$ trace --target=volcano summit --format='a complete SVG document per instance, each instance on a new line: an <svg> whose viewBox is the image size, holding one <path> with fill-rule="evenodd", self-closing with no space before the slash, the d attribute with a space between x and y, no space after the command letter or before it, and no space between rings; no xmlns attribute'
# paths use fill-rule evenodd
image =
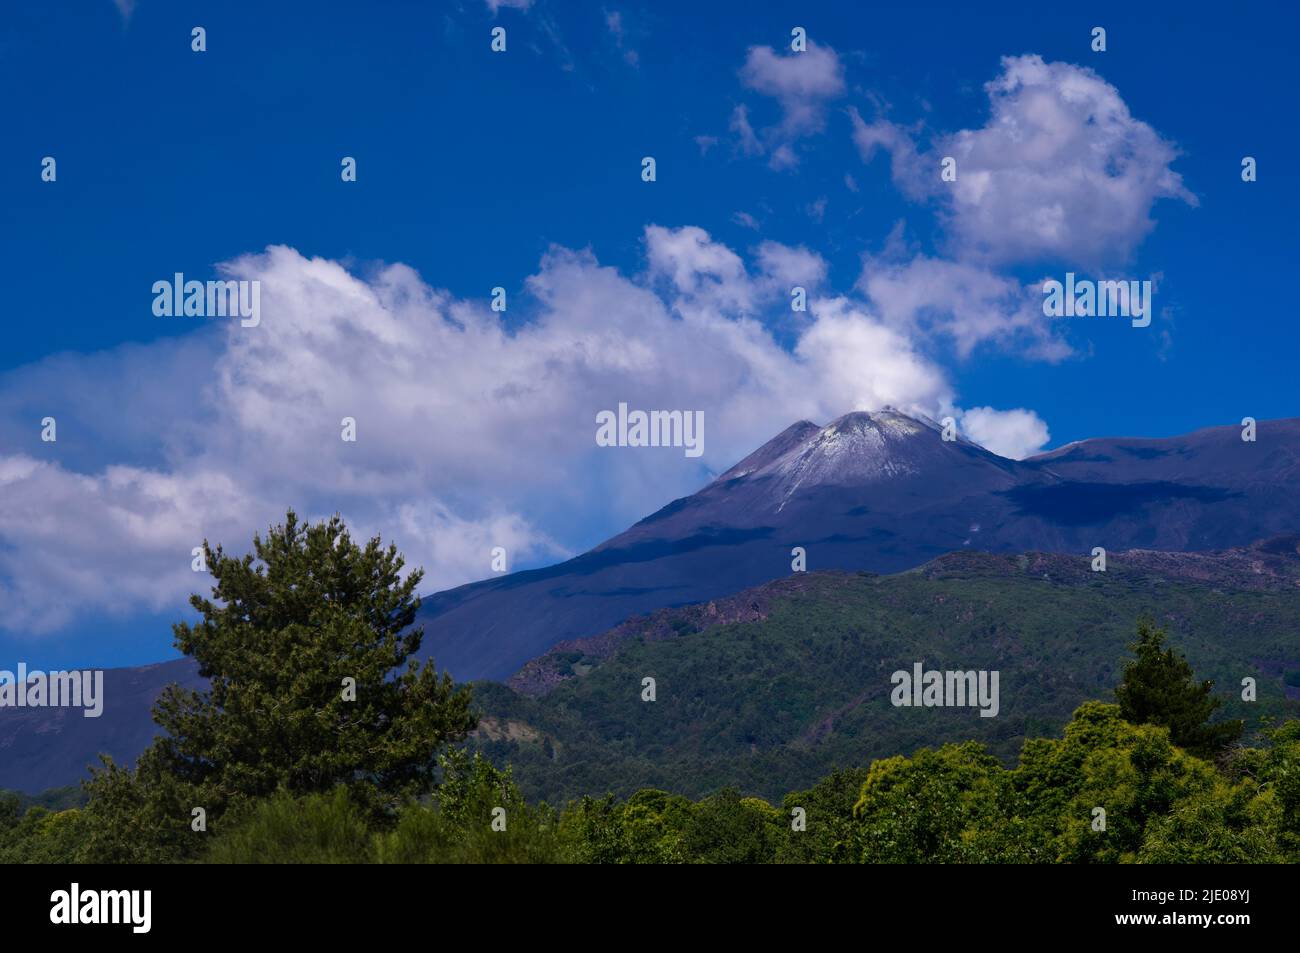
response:
<svg viewBox="0 0 1300 953"><path fill-rule="evenodd" d="M791 547L805 548L808 568L895 572L915 567L946 552L970 549L998 552L1038 551L1087 554L1093 549L1222 550L1295 530L1300 516L1300 420L1263 421L1256 442L1243 442L1236 427L1218 427L1171 439L1091 439L1021 461L1008 460L966 440L944 441L938 424L891 409L851 412L822 427L806 420L793 424L693 495L677 500L588 552L559 565L475 583L427 597L420 615L427 633L423 649L460 679L504 678L558 641L597 634L635 614L727 595L789 573Z"/></svg>

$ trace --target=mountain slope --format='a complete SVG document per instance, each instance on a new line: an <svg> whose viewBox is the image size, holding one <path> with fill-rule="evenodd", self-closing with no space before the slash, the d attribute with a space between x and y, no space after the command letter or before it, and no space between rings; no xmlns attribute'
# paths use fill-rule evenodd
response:
<svg viewBox="0 0 1300 953"><path fill-rule="evenodd" d="M187 688L200 688L205 681L198 676L197 665L187 658L148 666L105 670L103 714L96 718L85 718L80 708L0 708L0 787L32 793L75 783L87 776L87 768L99 765L99 752L109 753L120 763L132 764L158 731L151 717L152 704L165 686L174 681Z"/></svg>
<svg viewBox="0 0 1300 953"><path fill-rule="evenodd" d="M1093 547L1210 550L1242 545L1300 528L1300 420L1262 422L1256 443L1243 443L1237 427L1221 427L1167 440L1090 440L1017 463L963 441L944 442L934 424L888 410L847 414L824 428L800 421L692 496L677 500L587 553L556 566L463 586L428 598L421 613L427 632L425 651L459 678L501 679L558 641L596 634L635 614L719 597L788 574L793 546L806 548L808 568L896 572L962 548L1001 552L1090 553Z"/></svg>
<svg viewBox="0 0 1300 953"><path fill-rule="evenodd" d="M832 770L945 742L977 738L1006 760L1015 756L1025 738L1056 732L1079 702L1108 696L1118 680L1138 616L1152 612L1201 676L1214 679L1228 716L1244 718L1253 729L1260 715L1300 711L1300 690L1284 686L1284 674L1300 672L1300 537L1292 536L1253 548L1214 554L1174 554L1144 551L1114 553L1106 573L1093 573L1088 558L1037 553L1007 556L960 552L898 575L799 573L726 599L652 613L591 639L563 643L524 667L507 685L487 684L476 687L485 716L478 743L493 759L510 763L528 794L558 802L579 795L655 787L696 796L729 784L770 798L809 785ZM929 669L999 671L1000 703L997 717L983 718L972 708L900 708L890 704L891 674L919 662ZM1247 675L1258 679L1258 703L1241 702L1239 683ZM643 678L655 678L656 699L642 701Z"/></svg>

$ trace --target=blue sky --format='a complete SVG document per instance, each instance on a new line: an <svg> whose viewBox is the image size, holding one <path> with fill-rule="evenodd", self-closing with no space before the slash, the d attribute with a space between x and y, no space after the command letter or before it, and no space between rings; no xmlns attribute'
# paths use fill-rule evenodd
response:
<svg viewBox="0 0 1300 953"><path fill-rule="evenodd" d="M1182 4L1090 4L1074 13L1008 3L994 15L965 4L691 4L415 3L86 2L15 7L0 37L7 148L0 150L0 210L8 312L0 361L0 659L41 664L127 664L164 658L190 588L189 545L206 535L237 549L288 504L316 517L339 509L363 530L393 537L437 588L488 575L486 550L499 541L519 569L581 551L702 483L791 422L889 402L959 417L972 437L1017 455L1096 435L1169 435L1211 425L1298 415L1293 376L1298 334L1288 305L1298 201L1291 172L1294 8L1264 4L1234 16ZM592 413L620 401L706 411L709 450L700 461L674 453L603 455L592 444ZM175 273L211 279L222 265L267 287L265 334L241 333L220 320L154 317L150 285ZM1035 312L1034 282L1065 274L1157 280L1151 327L1098 319L1054 323ZM816 303L806 315L791 314L787 289L799 274ZM338 418L358 407L357 447L337 445ZM959 192L936 181L938 158L957 153ZM507 313L487 310L492 287L507 289ZM41 442L39 420L58 419L59 441ZM340 157L357 158L357 182L340 181ZM793 26L807 29L810 51L791 53ZM1259 181L1242 183L1240 162L1256 156ZM191 51L191 27L207 29L207 52ZM42 157L56 157L57 181L41 182ZM490 51L492 27L507 29L506 52ZM1092 27L1107 29L1107 51L1090 50ZM642 182L640 160L656 158L657 182ZM1080 96L1105 119L1081 121Z"/></svg>

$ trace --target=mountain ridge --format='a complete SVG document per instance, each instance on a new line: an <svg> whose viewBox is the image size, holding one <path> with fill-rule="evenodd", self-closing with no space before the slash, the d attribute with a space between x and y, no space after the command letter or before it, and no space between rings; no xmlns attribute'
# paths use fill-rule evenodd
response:
<svg viewBox="0 0 1300 953"><path fill-rule="evenodd" d="M682 636L684 629L675 623L688 618L692 624L718 625L763 621L773 599L808 588L807 574L795 573L708 603L662 609L650 614L634 617L599 635L558 643L545 653L528 662L504 683L518 693L540 698L576 674L565 670L566 660L576 652L588 659L607 658L629 641L638 638L655 641ZM1114 578L1164 579L1185 583L1227 585L1238 591L1264 590L1300 593L1300 533L1257 542L1251 546L1206 553L1171 553L1155 550L1128 550L1110 554L1107 572ZM1054 583L1079 585L1097 579L1089 558L1055 553L1032 552L1002 555L969 550L946 554L903 573L931 579L1033 575ZM870 574L826 571L846 578Z"/></svg>
<svg viewBox="0 0 1300 953"><path fill-rule="evenodd" d="M427 650L457 676L500 680L557 641L599 633L634 614L734 592L788 573L793 546L806 549L810 567L896 573L953 550L1090 552L1093 547L1218 550L1293 531L1300 523L1299 419L1259 422L1257 444L1243 443L1237 427L1207 428L1176 438L1096 438L1020 461L1005 459L966 441L944 441L934 427L894 410L845 414L823 428L804 420L792 425L695 493L673 501L578 557L556 566L473 583L429 597L421 613L431 632ZM830 455L831 438L847 433L862 446L889 446L891 466L858 460L846 481L821 466ZM909 432L871 438L866 428L883 429Z"/></svg>

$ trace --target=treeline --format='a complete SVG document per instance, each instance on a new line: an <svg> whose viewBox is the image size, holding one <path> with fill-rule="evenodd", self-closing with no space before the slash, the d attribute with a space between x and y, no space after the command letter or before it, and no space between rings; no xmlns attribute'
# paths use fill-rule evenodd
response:
<svg viewBox="0 0 1300 953"><path fill-rule="evenodd" d="M204 693L168 688L154 708L163 732L132 769L106 762L86 783L84 807L26 806L15 795L0 796L0 862L577 863L1295 862L1300 859L1300 720L1264 728L1258 747L1241 747L1242 723L1214 720L1219 701L1151 622L1142 621L1114 703L1088 702L1076 710L1061 739L1027 739L1015 767L1007 768L978 742L951 744L832 773L810 789L787 794L779 805L728 788L698 800L645 789L626 799L583 797L558 809L525 801L510 773L459 747L475 724L467 690L411 660L422 634L413 628L419 572L401 578L402 557L376 539L358 547L338 520L306 527L293 514L241 559L204 547L215 581L212 601L194 596L201 622L176 626L177 646L196 659L211 685Z"/></svg>
<svg viewBox="0 0 1300 953"><path fill-rule="evenodd" d="M728 789L694 802L663 791L643 790L625 800L586 797L559 810L526 803L507 772L457 748L445 755L435 793L403 803L386 816L376 816L342 784L331 791L294 796L284 791L250 803L209 833L194 832L173 850L155 852L149 860L221 863L948 863L1283 863L1300 861L1300 721L1291 720L1266 732L1266 746L1231 750L1215 765L1171 744L1168 728L1125 722L1119 706L1092 702L1079 707L1061 739L1029 739L1017 766L1007 770L978 743L953 744L834 773L808 790L791 793L778 805ZM0 863L110 862L135 857L153 832L103 829L110 818L92 808L58 811L32 806L21 818L0 800Z"/></svg>
<svg viewBox="0 0 1300 953"><path fill-rule="evenodd" d="M874 863L1292 863L1300 861L1300 721L1269 730L1267 747L1235 750L1221 769L1170 744L1168 728L1126 723L1118 706L1093 702L1078 708L1062 739L1029 740L1017 767L1008 771L978 743L954 744L835 773L808 790L789 794L779 806L727 789L695 802L663 791L643 790L626 800L583 798L558 812L525 804L506 773L462 756L431 802L406 806L391 826L372 828L342 793L271 801L225 837L217 837L204 859L210 862L271 862Z"/></svg>

